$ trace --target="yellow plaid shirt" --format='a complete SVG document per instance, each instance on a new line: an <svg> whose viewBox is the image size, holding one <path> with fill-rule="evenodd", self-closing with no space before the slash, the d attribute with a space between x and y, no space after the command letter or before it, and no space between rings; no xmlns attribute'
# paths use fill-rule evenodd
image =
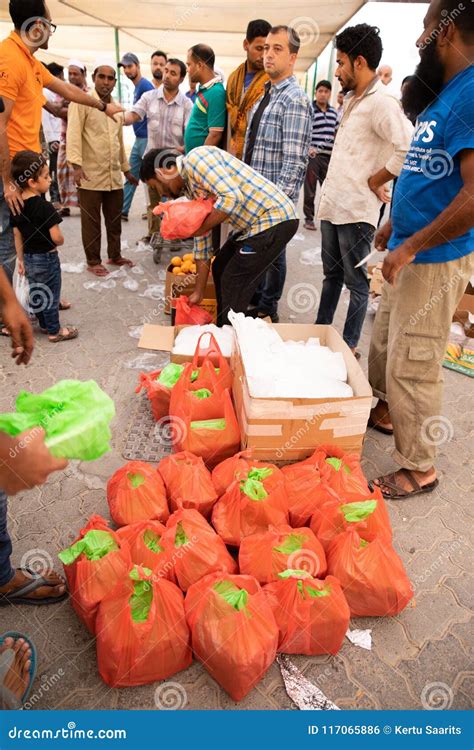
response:
<svg viewBox="0 0 474 750"><path fill-rule="evenodd" d="M240 240L253 236L279 223L298 218L292 201L273 183L263 177L252 168L230 154L215 146L203 146L193 149L188 155L177 158L177 168L185 183L185 192L190 199L215 197L214 208L229 215L228 222L233 230L233 236ZM194 239L194 254L196 259L206 260L213 255L212 240L212 232Z"/></svg>

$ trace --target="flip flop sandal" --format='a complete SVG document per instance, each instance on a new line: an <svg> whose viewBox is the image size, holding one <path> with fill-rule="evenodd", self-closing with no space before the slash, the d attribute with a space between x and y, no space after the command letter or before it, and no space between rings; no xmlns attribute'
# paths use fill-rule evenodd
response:
<svg viewBox="0 0 474 750"><path fill-rule="evenodd" d="M417 495L429 493L433 491L439 484L438 478L431 483L421 486L409 470L403 469L401 471L408 480L413 488L411 492L397 485L395 472L379 477L376 481L380 483L376 485L373 479L369 484L372 493L376 486L381 490L383 497L388 500L404 500Z"/></svg>
<svg viewBox="0 0 474 750"><path fill-rule="evenodd" d="M393 435L393 429L388 428L383 426L381 423L377 423L375 422L369 417L368 423L368 427L377 431L378 431L383 434L389 435Z"/></svg>
<svg viewBox="0 0 474 750"><path fill-rule="evenodd" d="M87 266L87 271L88 271L99 277L104 277L108 275L109 273L107 269L102 265L97 265L93 266Z"/></svg>
<svg viewBox="0 0 474 750"><path fill-rule="evenodd" d="M35 598L37 599L27 598L26 595L35 591L42 587L54 588L57 584L52 584L42 576L29 568L18 568L21 572L26 572L33 578L14 591L0 595L0 606L5 606L13 604L21 604L39 606L54 604L62 601L70 595L67 590L61 595L57 597Z"/></svg>
<svg viewBox="0 0 474 750"><path fill-rule="evenodd" d="M2 684L4 679L11 667L15 659L15 653L13 649L8 649L0 654L0 708L6 708L12 710L19 710L28 700L31 693L37 670L37 654L35 646L31 640L25 635L14 631L10 631L0 635L0 646L4 643L7 638L11 638L15 641L21 638L27 643L31 652L29 674L30 677L28 685L23 695L19 698Z"/></svg>
<svg viewBox="0 0 474 750"><path fill-rule="evenodd" d="M74 328L68 328L69 333L65 335L60 333L52 339L50 337L49 341L52 343L58 343L64 341L72 340L77 338L79 334L78 329Z"/></svg>

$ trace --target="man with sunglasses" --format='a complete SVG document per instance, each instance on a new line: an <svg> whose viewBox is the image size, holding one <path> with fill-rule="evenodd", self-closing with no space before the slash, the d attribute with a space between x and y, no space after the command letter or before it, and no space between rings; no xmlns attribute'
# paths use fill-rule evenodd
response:
<svg viewBox="0 0 474 750"><path fill-rule="evenodd" d="M99 98L92 97L80 89L53 76L43 64L34 57L38 49L47 49L50 37L56 28L52 21L49 10L44 0L10 0L9 9L14 28L10 35L0 43L0 95L4 102L4 112L0 112L0 263L11 282L15 266L15 251L12 230L9 223L9 211L16 215L20 213L23 203L19 189L12 180L10 166L12 157L20 150L42 151L39 138L43 106L46 101L42 88L46 88L68 100L94 108L114 119L114 115L122 111L122 107L114 103L108 104ZM1 329L3 335L8 335L7 329Z"/></svg>

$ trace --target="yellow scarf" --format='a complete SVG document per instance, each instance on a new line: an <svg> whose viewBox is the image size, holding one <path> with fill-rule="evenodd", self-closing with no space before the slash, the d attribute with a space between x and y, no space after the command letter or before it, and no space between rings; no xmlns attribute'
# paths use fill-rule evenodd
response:
<svg viewBox="0 0 474 750"><path fill-rule="evenodd" d="M246 73L246 62L244 62L230 75L227 85L227 106L230 128L230 139L229 152L242 159L244 143L247 126L247 116L249 112L254 105L263 94L265 83L269 80L267 74L263 71L257 72L247 90L243 94L244 81Z"/></svg>

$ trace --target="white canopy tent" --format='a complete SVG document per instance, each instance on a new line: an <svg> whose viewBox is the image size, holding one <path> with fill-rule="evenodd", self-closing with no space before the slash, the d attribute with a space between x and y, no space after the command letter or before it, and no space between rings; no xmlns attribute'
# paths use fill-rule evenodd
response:
<svg viewBox="0 0 474 750"><path fill-rule="evenodd" d="M50 41L50 49L46 52L41 51L38 56L45 62L55 61L62 64L72 57L80 57L89 68L99 58L107 54L115 58L118 50L121 54L131 50L147 65L152 52L158 48L184 60L189 47L199 42L209 44L216 52L216 65L227 75L244 59L242 45L247 23L257 17L265 18L272 24L287 24L295 27L301 36L302 44L296 67L297 74L304 74L335 34L363 4L366 0L298 0L293 4L287 0L263 0L257 4L252 0L241 0L234 4L226 0L161 0L157 3L153 0L100 0L48 0L47 4L58 29ZM0 11L0 31L4 38L11 27L7 0Z"/></svg>

